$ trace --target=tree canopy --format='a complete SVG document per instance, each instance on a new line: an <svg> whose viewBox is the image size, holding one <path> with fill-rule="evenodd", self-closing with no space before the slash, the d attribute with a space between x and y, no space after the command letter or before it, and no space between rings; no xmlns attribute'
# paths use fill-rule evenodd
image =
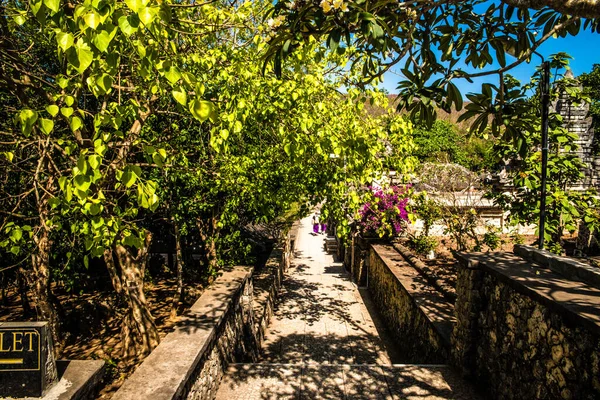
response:
<svg viewBox="0 0 600 400"><path fill-rule="evenodd" d="M598 32L597 1L496 1L480 0L458 1L421 1L392 3L384 1L336 1L324 0L319 3L294 0L283 0L276 3L273 9L275 24L267 60L273 62L276 70L300 43L315 36L326 42L331 50L347 56L351 66L362 71L361 82L376 82L387 71L394 68L402 75L398 84L399 97L398 108L409 111L412 118L422 119L430 126L436 116L435 108L461 110L463 106L463 95L454 83L458 80L472 81L476 77L489 76L489 83L483 84L480 91L467 95L469 102L462 118L472 120L472 130L479 133L488 128L495 135L505 134L517 140L520 128L514 124L519 109L513 105L511 88L506 82L512 69L524 62L532 62L538 47L551 38L576 35L583 31Z"/></svg>

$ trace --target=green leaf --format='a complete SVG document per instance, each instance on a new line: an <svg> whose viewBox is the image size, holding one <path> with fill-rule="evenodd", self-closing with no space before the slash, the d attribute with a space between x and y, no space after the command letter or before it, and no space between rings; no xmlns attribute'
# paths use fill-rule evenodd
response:
<svg viewBox="0 0 600 400"><path fill-rule="evenodd" d="M104 73L96 79L96 84L102 89L104 93L106 93L112 88L113 80L112 76L108 75L109 74Z"/></svg>
<svg viewBox="0 0 600 400"><path fill-rule="evenodd" d="M53 117L54 117L58 114L59 110L59 107L56 105L50 105L46 107L46 111Z"/></svg>
<svg viewBox="0 0 600 400"><path fill-rule="evenodd" d="M74 47L70 48L67 52L67 57L70 64L81 74L90 66L93 60L93 53L89 45L80 38L77 42Z"/></svg>
<svg viewBox="0 0 600 400"><path fill-rule="evenodd" d="M94 35L92 41L96 48L102 52L107 52L108 48L116 33L117 29L115 26L111 26L112 29L109 31L105 30L101 30L101 31Z"/></svg>
<svg viewBox="0 0 600 400"><path fill-rule="evenodd" d="M79 190L83 192L87 191L91 185L91 181L89 177L86 175L81 174L76 176L73 180L75 187Z"/></svg>
<svg viewBox="0 0 600 400"><path fill-rule="evenodd" d="M121 177L121 182L128 188L130 188L135 182L137 178L137 175L131 171L130 167L126 167Z"/></svg>
<svg viewBox="0 0 600 400"><path fill-rule="evenodd" d="M172 85L178 82L181 77L182 76L179 70L176 66L172 66L167 70L165 70L164 74L165 76L169 81Z"/></svg>
<svg viewBox="0 0 600 400"><path fill-rule="evenodd" d="M70 122L70 126L73 132L74 132L81 128L83 124L81 119L78 117L76 116L72 118Z"/></svg>
<svg viewBox="0 0 600 400"><path fill-rule="evenodd" d="M190 103L189 107L190 111L194 117L202 122L206 121L211 115L211 114L215 112L215 108L213 103L205 100L200 100L196 99Z"/></svg>
<svg viewBox="0 0 600 400"><path fill-rule="evenodd" d="M67 180L68 178L65 176L63 176L59 178L58 183L59 181L59 186L62 191L65 191Z"/></svg>
<svg viewBox="0 0 600 400"><path fill-rule="evenodd" d="M22 237L22 230L18 228L12 230L10 235L11 239L14 243L17 243Z"/></svg>
<svg viewBox="0 0 600 400"><path fill-rule="evenodd" d="M137 32L139 25L139 19L137 14L127 16L123 16L119 18L118 23L119 27L126 36L130 36L136 32Z"/></svg>
<svg viewBox="0 0 600 400"><path fill-rule="evenodd" d="M59 11L60 5L60 0L43 0L44 5L54 12L55 13L57 13Z"/></svg>
<svg viewBox="0 0 600 400"><path fill-rule="evenodd" d="M243 126L241 121L237 120L234 125L234 133L240 133L242 130Z"/></svg>
<svg viewBox="0 0 600 400"><path fill-rule="evenodd" d="M21 128L22 132L25 136L29 136L34 125L38 118L38 113L32 110L25 109L20 112L19 117L21 124Z"/></svg>
<svg viewBox="0 0 600 400"><path fill-rule="evenodd" d="M132 10L135 12L136 12L142 7L144 7L144 2L141 0L125 0L126 5Z"/></svg>
<svg viewBox="0 0 600 400"><path fill-rule="evenodd" d="M69 107L62 107L60 110L61 114L67 118L68 118L73 114L74 110L73 108Z"/></svg>
<svg viewBox="0 0 600 400"><path fill-rule="evenodd" d="M94 30L99 26L101 22L101 18L99 14L94 11L92 11L85 14L83 18L87 26L88 26Z"/></svg>
<svg viewBox="0 0 600 400"><path fill-rule="evenodd" d="M13 18L14 22L18 25L21 26L26 22L26 18L22 15L19 15Z"/></svg>
<svg viewBox="0 0 600 400"><path fill-rule="evenodd" d="M52 120L48 119L41 118L38 122L41 130L47 135L49 135L52 131L54 127L54 123Z"/></svg>
<svg viewBox="0 0 600 400"><path fill-rule="evenodd" d="M185 90L181 87L177 89L172 91L173 96L177 102L184 106L187 104L187 95Z"/></svg>
<svg viewBox="0 0 600 400"><path fill-rule="evenodd" d="M88 162L89 164L92 169L97 169L101 162L101 157L97 155L92 155L88 157Z"/></svg>
<svg viewBox="0 0 600 400"><path fill-rule="evenodd" d="M65 52L74 45L74 38L72 34L71 33L63 32L59 32L56 36L56 38L58 45Z"/></svg>
<svg viewBox="0 0 600 400"><path fill-rule="evenodd" d="M138 14L140 21L145 25L150 25L155 18L160 8L156 7L144 7L141 9L139 9Z"/></svg>
<svg viewBox="0 0 600 400"><path fill-rule="evenodd" d="M11 253L15 255L18 255L20 252L20 247L18 246L12 246L10 250Z"/></svg>
<svg viewBox="0 0 600 400"><path fill-rule="evenodd" d="M462 96L460 92L456 86L451 82L449 82L447 86L448 94L449 98L451 98L453 103L454 103L457 111L461 110L463 106L463 101Z"/></svg>

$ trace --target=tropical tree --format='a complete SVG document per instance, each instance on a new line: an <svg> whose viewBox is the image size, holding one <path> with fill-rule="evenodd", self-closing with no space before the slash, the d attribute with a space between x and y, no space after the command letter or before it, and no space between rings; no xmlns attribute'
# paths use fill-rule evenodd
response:
<svg viewBox="0 0 600 400"><path fill-rule="evenodd" d="M399 96L398 107L430 125L436 117L438 108L446 111L461 110L463 106L463 95L456 86L455 81L484 77L490 82L483 85L480 92L469 96L470 102L463 119L471 119L471 132L483 133L486 129L495 136L509 136L517 142L521 131L512 126L517 116L506 95L505 79L512 69L537 57L536 50L550 38L576 35L583 31L598 32L598 5L593 1L509 0L496 2L488 0L407 2L398 3L332 0L309 2L298 0L283 0L274 3L273 14L280 23L274 30L271 48L267 58L278 69L299 44L310 38L317 38L327 43L331 50L346 54L351 66L362 70L362 82L376 82L388 69L397 68L402 77L398 85Z"/></svg>
<svg viewBox="0 0 600 400"><path fill-rule="evenodd" d="M343 204L349 186L359 186L378 174L383 162L408 168L410 164L400 162L410 148L410 123L390 113L379 119L362 112L367 98L385 106L385 95L350 89L346 95L337 91L341 83L357 79L341 67L340 56L311 41L296 48L294 64L280 70L283 80L259 62L267 48L266 41L275 21L262 22L263 5L256 3L179 3L147 1L86 1L62 4L59 0L41 0L33 3L3 2L0 93L7 106L3 110L0 160L3 169L1 205L0 246L10 258L9 269L22 271L32 286L39 319L50 320L56 342L60 343L61 314L52 294L52 277L68 275L73 268L57 268L81 261L87 267L92 256L103 259L117 296L126 307L122 341L125 357L147 353L159 343L159 334L145 296L144 287L148 258L156 231L152 222L158 219L171 223L176 242L178 286L173 309L179 308L183 294L182 238L194 238L200 245L206 274L215 274L223 263L241 258L247 250L239 235L244 224L273 221L294 207L304 209L326 198L333 204Z"/></svg>
<svg viewBox="0 0 600 400"><path fill-rule="evenodd" d="M576 231L581 221L593 232L597 230L599 221L597 211L599 205L597 195L594 189L578 189L584 178L584 164L576 153L578 136L571 132L564 126L562 117L557 113L550 113L546 208L546 220L544 236L550 250L560 254L563 250L562 237L565 231L572 233ZM523 122L522 143L517 150L510 142L500 140L497 144L495 150L499 158L512 162L512 167L509 176L514 188L510 193L490 193L497 204L508 212L509 223L530 225L537 224L540 215L541 169L541 121L539 111L540 96L536 83L538 77L534 77L532 84L522 85L515 80L506 81L505 85L509 87L513 97L509 100L518 108ZM553 60L554 70L558 72L552 92L553 99L561 95L567 95L573 103L584 101L576 80L563 77L562 68L568 62L559 55ZM525 130L529 126L533 126L531 130Z"/></svg>

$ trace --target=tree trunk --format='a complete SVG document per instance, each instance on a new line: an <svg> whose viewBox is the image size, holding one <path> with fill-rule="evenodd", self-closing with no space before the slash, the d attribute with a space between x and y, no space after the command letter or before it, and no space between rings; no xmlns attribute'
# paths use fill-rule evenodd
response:
<svg viewBox="0 0 600 400"><path fill-rule="evenodd" d="M26 276L25 271L21 268L19 268L16 273L17 277L17 283L20 300L23 311L23 315L28 318L32 313L32 309L29 301L28 294L28 286L26 280Z"/></svg>
<svg viewBox="0 0 600 400"><path fill-rule="evenodd" d="M176 254L175 267L176 265L176 277L177 285L176 292L174 296L173 301L170 317L175 320L178 310L182 306L184 299L185 291L184 293L183 276L183 261L181 245L181 240L179 228L177 222L173 220L174 232L175 236Z"/></svg>
<svg viewBox="0 0 600 400"><path fill-rule="evenodd" d="M112 283L114 289L117 295L118 302L125 301L123 287L117 266L115 262L112 249L105 249L103 255L104 260L110 276Z"/></svg>
<svg viewBox="0 0 600 400"><path fill-rule="evenodd" d="M119 244L115 245L115 250L121 269L121 281L128 307L128 311L124 321L122 334L123 338L123 354L126 359L137 352L135 346L136 341L140 346L140 354L148 354L159 344L160 340L159 334L148 306L143 287L144 281L144 277L143 273L152 236L150 232L147 232L144 248L138 250L137 256L133 255L130 250Z"/></svg>
<svg viewBox="0 0 600 400"><path fill-rule="evenodd" d="M209 273L212 274L218 270L218 265L217 240L219 236L218 220L216 216L216 212L213 210L212 216L207 219L197 219L197 226L200 233L200 237L204 245L204 255L205 265Z"/></svg>
<svg viewBox="0 0 600 400"><path fill-rule="evenodd" d="M38 237L33 236L37 246L37 250L32 256L32 264L33 268L30 282L32 283L37 316L38 321L48 321L54 343L55 355L58 355L61 342L61 334L60 323L55 305L51 298L50 287L50 257L51 243L49 239L49 231L43 226Z"/></svg>

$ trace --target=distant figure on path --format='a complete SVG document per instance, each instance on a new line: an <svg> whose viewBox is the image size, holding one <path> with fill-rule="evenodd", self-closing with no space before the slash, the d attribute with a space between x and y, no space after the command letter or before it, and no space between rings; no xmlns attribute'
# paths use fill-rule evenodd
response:
<svg viewBox="0 0 600 400"><path fill-rule="evenodd" d="M321 222L320 226L321 228L321 233L326 233L327 228L327 224L325 222Z"/></svg>
<svg viewBox="0 0 600 400"><path fill-rule="evenodd" d="M319 233L319 216L316 214L314 214L312 218L313 230L314 235Z"/></svg>

